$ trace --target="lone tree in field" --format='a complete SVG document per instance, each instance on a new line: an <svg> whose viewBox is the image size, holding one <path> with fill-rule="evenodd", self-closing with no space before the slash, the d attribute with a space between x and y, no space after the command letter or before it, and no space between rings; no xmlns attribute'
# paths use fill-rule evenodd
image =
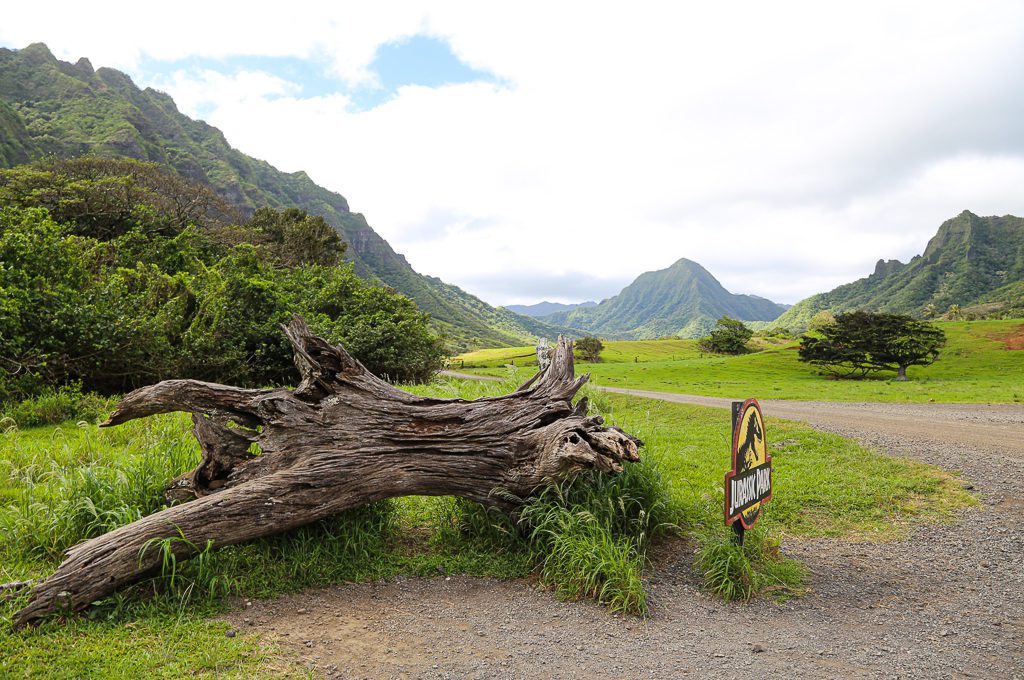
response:
<svg viewBox="0 0 1024 680"><path fill-rule="evenodd" d="M861 376L874 371L897 370L897 381L906 381L906 368L913 365L929 365L937 359L946 339L943 331L930 323L913 319L909 316L858 311L838 315L834 322L802 337L799 352L799 360L819 366L836 375Z"/></svg>
<svg viewBox="0 0 1024 680"><path fill-rule="evenodd" d="M593 336L589 336L577 340L574 344L576 354L581 360L589 362L598 362L600 359L600 355L604 348L603 342L598 338Z"/></svg>
<svg viewBox="0 0 1024 680"><path fill-rule="evenodd" d="M188 559L204 546L217 548L286 531L381 499L409 495L454 495L513 513L522 501L542 487L588 468L621 473L625 461L638 461L639 440L614 427L604 427L601 416L587 416L587 400L571 401L589 376L574 377L572 343L560 338L549 366L511 394L474 400L428 398L404 392L377 378L341 348L311 335L304 321L296 318L286 330L302 380L295 389L246 389L192 380L169 380L128 393L103 427L174 410L190 412L203 456L198 468L170 482L166 496L179 503L73 547L55 573L33 587L27 605L13 616L14 625L23 626L53 612L84 609L96 600L161 569L160 551L144 549L154 541L168 540L176 560Z"/></svg>
<svg viewBox="0 0 1024 680"><path fill-rule="evenodd" d="M727 316L723 316L717 321L715 329L708 336L701 339L698 344L701 351L711 353L736 355L747 351L746 343L753 337L753 331L740 321L732 319Z"/></svg>

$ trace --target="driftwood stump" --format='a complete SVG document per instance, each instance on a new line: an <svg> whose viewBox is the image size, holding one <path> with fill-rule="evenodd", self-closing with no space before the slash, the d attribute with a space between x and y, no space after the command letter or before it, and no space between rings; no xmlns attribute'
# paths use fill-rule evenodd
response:
<svg viewBox="0 0 1024 680"><path fill-rule="evenodd" d="M245 389L191 380L171 380L130 392L102 426L113 426L132 419L173 411L190 411L204 458L197 468L171 482L167 497L178 504L73 547L55 573L32 588L28 605L13 616L20 627L56 611L77 610L160 569L158 551L142 549L152 539L187 537L173 544L177 559L187 559L210 541L215 548L275 534L378 500L405 495L455 495L509 511L541 486L589 468L619 473L623 461L638 461L638 440L617 428L604 427L601 416L588 417L585 397L574 406L571 400L590 376L574 377L572 343L560 338L549 366L511 394L474 400L427 398L406 393L373 376L344 350L312 335L300 318L284 329L293 347L302 382L294 389Z"/></svg>

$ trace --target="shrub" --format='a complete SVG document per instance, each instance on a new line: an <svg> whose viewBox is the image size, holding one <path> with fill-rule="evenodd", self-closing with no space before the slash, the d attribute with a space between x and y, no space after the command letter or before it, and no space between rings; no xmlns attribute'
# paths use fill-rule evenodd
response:
<svg viewBox="0 0 1024 680"><path fill-rule="evenodd" d="M701 351L720 354L739 354L747 351L746 343L752 338L753 332L744 324L740 321L732 319L727 316L723 316L717 322L715 328L710 335L701 339L698 344Z"/></svg>
<svg viewBox="0 0 1024 680"><path fill-rule="evenodd" d="M596 362L600 361L600 355L604 348L603 342L599 338L592 336L587 336L574 342L574 348L576 356L583 361Z"/></svg>
<svg viewBox="0 0 1024 680"><path fill-rule="evenodd" d="M51 387L44 388L39 395L13 404L4 410L2 417L11 419L21 428L55 424L67 421L82 421L93 422L109 413L113 405L112 400L92 393L82 393L80 383L72 383L55 388Z"/></svg>

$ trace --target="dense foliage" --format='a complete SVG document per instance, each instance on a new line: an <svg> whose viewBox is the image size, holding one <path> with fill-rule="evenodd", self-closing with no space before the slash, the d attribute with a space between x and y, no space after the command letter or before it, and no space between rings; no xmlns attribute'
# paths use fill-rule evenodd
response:
<svg viewBox="0 0 1024 680"><path fill-rule="evenodd" d="M245 385L281 384L293 380L291 352L279 326L297 313L304 315L319 335L342 343L373 372L398 380L422 380L438 366L442 351L439 340L413 302L390 289L368 285L354 274L350 265L338 265L345 245L323 221L298 210L259 210L247 224L232 224L233 213L210 191L154 166L136 161L84 158L68 161L51 161L0 172L0 402L30 396L44 389L79 381L85 389L106 393L119 392L165 378L186 377Z"/></svg>
<svg viewBox="0 0 1024 680"><path fill-rule="evenodd" d="M205 186L245 216L264 206L280 211L294 207L322 217L352 246L346 256L353 265L355 274L366 279L378 279L414 300L421 311L428 313L453 346L460 348L514 344L568 332L487 304L459 288L418 273L375 232L361 214L351 212L345 198L318 185L304 172L286 173L232 148L219 129L181 114L168 94L149 88L139 89L126 74L109 68L94 69L86 58L74 64L57 60L45 45L37 43L16 51L0 48L0 167L8 167L50 154L64 158L90 154L102 157L125 157L154 162Z"/></svg>
<svg viewBox="0 0 1024 680"><path fill-rule="evenodd" d="M857 311L838 315L834 322L802 337L799 352L800 360L820 366L835 374L864 375L872 371L894 370L898 372L897 380L906 380L906 367L914 365L929 365L937 359L946 339L943 331L931 323L916 320L908 316Z"/></svg>
<svg viewBox="0 0 1024 680"><path fill-rule="evenodd" d="M600 355L604 348L604 344L599 338L592 336L588 336L574 341L574 348L576 356L584 361L592 362L596 362L600 360Z"/></svg>
<svg viewBox="0 0 1024 680"><path fill-rule="evenodd" d="M699 342L700 351L719 354L740 354L747 351L747 343L753 335L753 331L740 321L732 319L727 316L722 316L716 323L715 329L706 337L702 338Z"/></svg>

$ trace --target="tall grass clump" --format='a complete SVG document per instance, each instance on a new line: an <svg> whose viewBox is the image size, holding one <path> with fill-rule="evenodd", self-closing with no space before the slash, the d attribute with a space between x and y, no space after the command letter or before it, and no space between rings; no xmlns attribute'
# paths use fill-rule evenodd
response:
<svg viewBox="0 0 1024 680"><path fill-rule="evenodd" d="M19 427L24 428L57 424L69 421L73 422L84 421L93 423L112 410L115 399L88 392L83 393L81 382L54 387L47 387L39 394L31 398L4 406L0 412L0 420L9 419Z"/></svg>
<svg viewBox="0 0 1024 680"><path fill-rule="evenodd" d="M8 432L3 435L4 454L0 462L0 527L0 553L14 554L38 562L56 562L69 547L160 510L165 504L163 490L167 481L196 465L199 459L198 449L187 430L187 419L180 416L163 416L125 425L117 431L99 430L84 423L56 428Z"/></svg>
<svg viewBox="0 0 1024 680"><path fill-rule="evenodd" d="M748 600L755 595L775 593L783 597L799 592L806 571L798 562L782 557L779 551L779 540L767 532L762 524L746 532L742 547L735 543L731 530L705 530L699 535L696 565L702 577L705 590L725 600Z"/></svg>
<svg viewBox="0 0 1024 680"><path fill-rule="evenodd" d="M568 599L590 597L616 611L642 614L647 611L647 601L642 579L648 549L654 536L670 527L674 517L671 499L656 462L648 458L640 463L628 465L622 474L614 476L595 472L584 473L570 482L549 486L522 508L519 520L539 569L541 581L552 587L559 596Z"/></svg>

